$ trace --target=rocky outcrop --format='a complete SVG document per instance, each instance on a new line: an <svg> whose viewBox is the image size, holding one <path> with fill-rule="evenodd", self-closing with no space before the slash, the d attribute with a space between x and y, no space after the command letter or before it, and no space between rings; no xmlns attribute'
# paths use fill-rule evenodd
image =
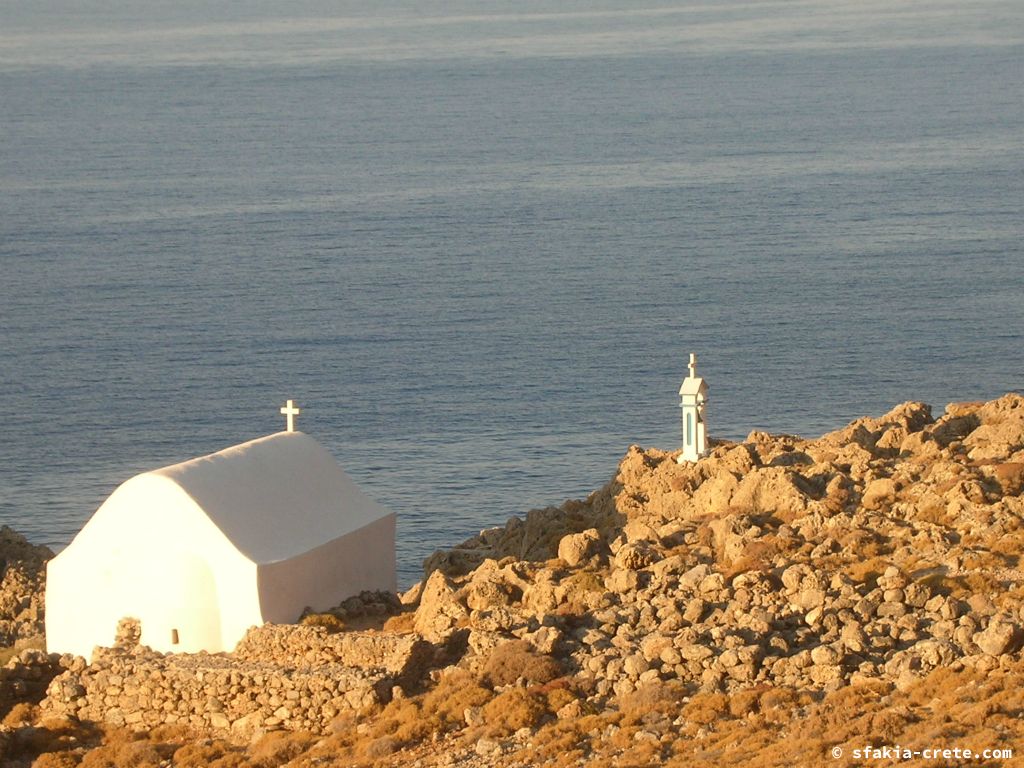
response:
<svg viewBox="0 0 1024 768"><path fill-rule="evenodd" d="M609 486L593 494L586 501L568 501L563 506L531 510L523 519L514 516L502 527L489 529L451 549L437 551L424 562L425 576L437 569L451 576L461 576L473 570L486 560L499 560L507 558L524 561L542 561L558 556L559 547L566 535L597 529L605 539L623 525L624 519L612 499L618 489Z"/></svg>
<svg viewBox="0 0 1024 768"><path fill-rule="evenodd" d="M1024 462L1024 398L1011 394L990 403L954 404L936 421L927 405L908 402L877 418L864 418L816 440L754 432L743 444L721 444L697 464L677 464L675 453L631 447L611 484L584 501L565 505L560 517L547 510L534 514L530 548L521 548L526 526L519 519L462 544L456 551L477 553L477 567L437 554L424 564L429 573L416 614L416 626L439 642L461 629L469 632L465 666L505 641L532 639L541 628L559 633L558 647L577 675L593 680L593 706L602 706L652 681L677 681L697 691L737 691L764 685L830 690L871 678L907 684L943 664L983 665L1020 649L1023 571L1016 564L1024 544L1024 504L1020 496Z"/></svg>
<svg viewBox="0 0 1024 768"><path fill-rule="evenodd" d="M0 648L15 645L19 641L42 637L44 630L44 610L45 564L54 555L48 547L31 545L23 536L4 525L0 530Z"/></svg>

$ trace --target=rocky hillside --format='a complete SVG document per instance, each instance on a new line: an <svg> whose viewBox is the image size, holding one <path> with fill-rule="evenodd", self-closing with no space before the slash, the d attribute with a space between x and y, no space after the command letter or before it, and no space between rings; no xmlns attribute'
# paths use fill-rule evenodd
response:
<svg viewBox="0 0 1024 768"><path fill-rule="evenodd" d="M531 512L426 560L424 581L381 615L376 629L345 630L346 609L307 618L307 627L259 629L232 656L203 659L160 657L130 646L86 661L24 654L4 674L53 679L41 707L17 706L5 720L8 760L48 765L128 764L126 754L174 765L505 765L850 765L864 745L1024 750L1024 576L1019 557L1024 548L1024 398L1011 394L987 403L953 404L937 421L926 404L909 403L812 440L754 432L742 443L720 443L698 464L676 464L676 454L632 447L610 483L584 500ZM356 702L338 681L361 680ZM107 723L89 735L81 717ZM1015 765L1018 757L984 764ZM253 675L253 664L274 666Z"/></svg>
<svg viewBox="0 0 1024 768"><path fill-rule="evenodd" d="M464 666L514 635L565 661L576 678L590 681L594 706L627 696L646 684L675 681L688 691L735 693L764 686L823 692L876 681L906 689L938 667L965 666L988 669L1018 655L1024 580L1018 557L1024 549L1024 397L1010 395L986 404L955 404L936 422L926 404L906 403L879 418L864 418L814 441L753 432L743 444L722 444L698 464L677 465L672 453L631 448L612 483L582 503L533 512L432 558L414 627L434 641L465 627L469 649Z"/></svg>
<svg viewBox="0 0 1024 768"><path fill-rule="evenodd" d="M480 654L512 635L542 646L554 645L576 674L593 676L597 696L621 696L652 680L675 680L702 690L736 691L763 684L827 690L854 682L883 678L904 685L959 658L982 664L1018 649L1024 577L1017 558L1024 549L1024 398L1010 395L989 403L953 405L935 422L927 405L907 402L879 418L864 418L814 441L754 432L742 444L721 444L697 464L676 464L674 453L630 448L614 481L584 502L533 512L430 559L415 629L435 641L466 627L470 654Z"/></svg>

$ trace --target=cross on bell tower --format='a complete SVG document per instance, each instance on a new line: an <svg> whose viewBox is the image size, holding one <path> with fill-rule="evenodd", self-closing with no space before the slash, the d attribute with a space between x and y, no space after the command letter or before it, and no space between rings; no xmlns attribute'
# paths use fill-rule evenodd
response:
<svg viewBox="0 0 1024 768"><path fill-rule="evenodd" d="M286 432L294 432L294 417L302 412L298 407L294 405L293 400L288 399L285 406L280 409L280 413L286 416Z"/></svg>

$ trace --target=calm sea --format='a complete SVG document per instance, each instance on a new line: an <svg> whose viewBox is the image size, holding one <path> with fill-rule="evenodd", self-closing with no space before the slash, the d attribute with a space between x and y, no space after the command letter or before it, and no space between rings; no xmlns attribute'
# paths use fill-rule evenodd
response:
<svg viewBox="0 0 1024 768"><path fill-rule="evenodd" d="M709 423L714 436L739 438L754 428L814 435L910 398L933 402L990 398L1024 386L1024 4L1007 2L519 2L145 2L121 0L0 1L0 520L49 545L64 546L116 485L136 473L278 430L286 397L303 407L298 426L324 443L369 493L399 514L401 581L414 581L423 556L516 514L585 494L609 479L629 443L674 448L680 440L676 391L692 349L711 388Z"/></svg>

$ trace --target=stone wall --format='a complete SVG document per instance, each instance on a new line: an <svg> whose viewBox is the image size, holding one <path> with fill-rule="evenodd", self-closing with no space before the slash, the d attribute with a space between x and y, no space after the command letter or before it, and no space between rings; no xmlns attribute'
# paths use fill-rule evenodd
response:
<svg viewBox="0 0 1024 768"><path fill-rule="evenodd" d="M329 636L322 627L266 626L250 630L235 654L157 654L143 646L122 644L110 649L97 649L90 665L81 659L51 682L42 708L49 712L147 730L162 724L184 724L203 731L227 732L244 737L275 729L302 730L325 734L336 716L386 702L405 685L410 686L428 667L434 648L415 635L388 635L372 632L354 632Z"/></svg>
<svg viewBox="0 0 1024 768"><path fill-rule="evenodd" d="M25 649L16 656L10 659L6 665L0 669L0 720L16 704L20 702L37 703L43 698L51 680L63 671L63 662L70 662L70 658L63 658L55 654L48 655L44 652L36 649Z"/></svg>
<svg viewBox="0 0 1024 768"><path fill-rule="evenodd" d="M44 630L43 618L46 563L53 555L47 547L31 545L23 536L3 525L0 529L0 648L14 645L21 640L41 638Z"/></svg>
<svg viewBox="0 0 1024 768"><path fill-rule="evenodd" d="M411 633L349 632L328 634L322 627L268 624L250 630L240 642L232 655L241 661L314 666L340 665L365 670L384 670L403 684L411 685L422 676L434 661L434 646L419 635Z"/></svg>

